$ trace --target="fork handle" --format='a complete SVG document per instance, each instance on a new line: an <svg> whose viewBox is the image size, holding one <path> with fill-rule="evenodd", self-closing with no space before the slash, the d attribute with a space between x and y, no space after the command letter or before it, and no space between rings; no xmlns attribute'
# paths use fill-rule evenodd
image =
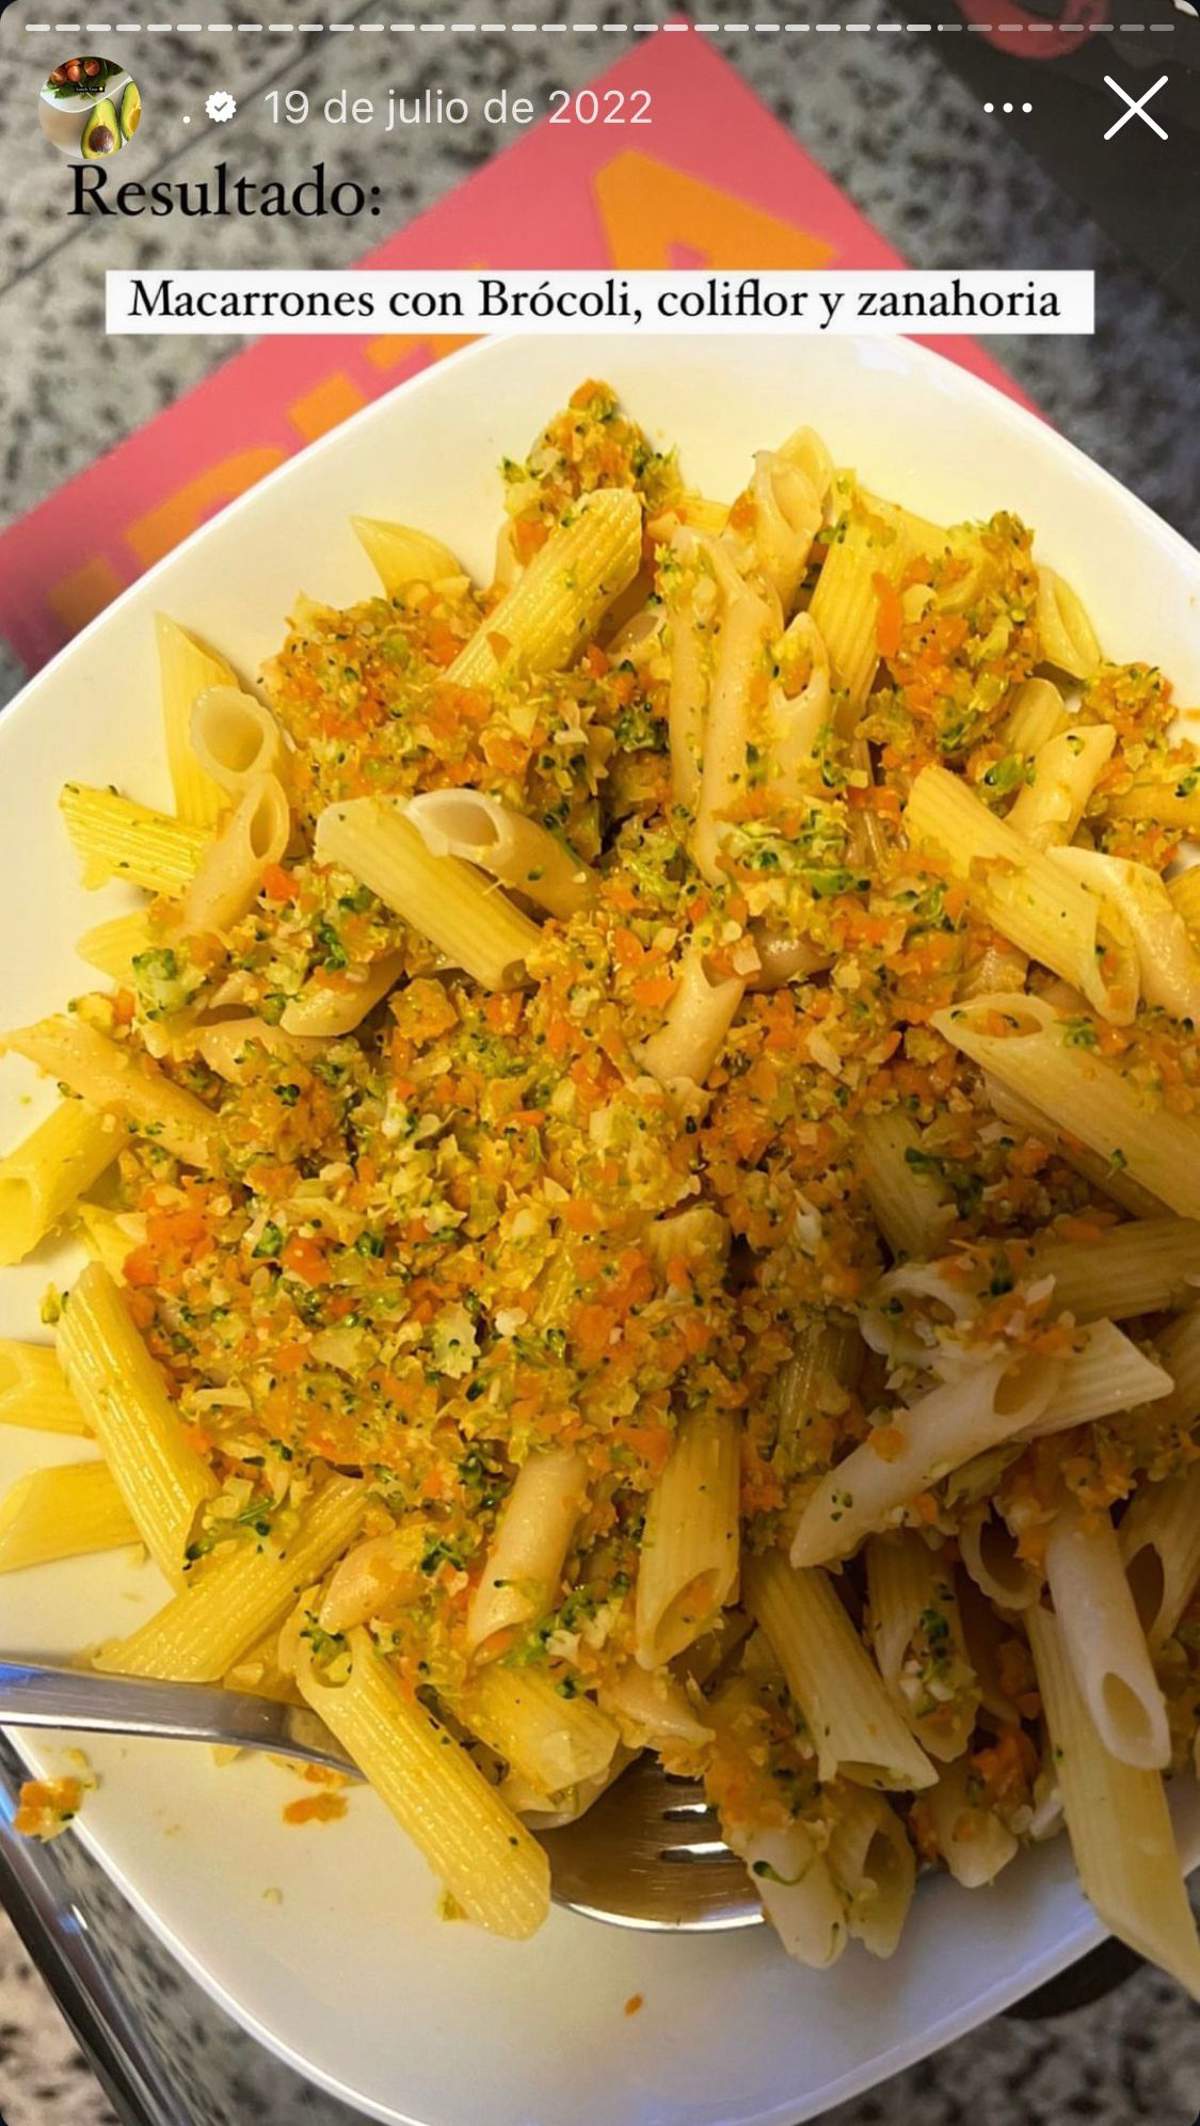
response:
<svg viewBox="0 0 1200 2126"><path fill-rule="evenodd" d="M288 1718L290 1708L274 1701L208 1686L100 1674L9 1659L0 1661L0 1724L23 1728L51 1728L203 1741L295 1754Z"/></svg>

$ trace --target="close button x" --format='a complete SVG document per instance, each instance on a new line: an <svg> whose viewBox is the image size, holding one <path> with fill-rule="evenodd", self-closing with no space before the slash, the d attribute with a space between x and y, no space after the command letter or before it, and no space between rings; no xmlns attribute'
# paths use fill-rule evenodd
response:
<svg viewBox="0 0 1200 2126"><path fill-rule="evenodd" d="M1148 89L1140 99L1134 99L1122 85L1107 73L1104 77L1105 84L1129 106L1104 134L1105 141L1112 139L1135 115L1164 141L1169 137L1167 132L1143 107L1166 85L1168 77L1165 73Z"/></svg>

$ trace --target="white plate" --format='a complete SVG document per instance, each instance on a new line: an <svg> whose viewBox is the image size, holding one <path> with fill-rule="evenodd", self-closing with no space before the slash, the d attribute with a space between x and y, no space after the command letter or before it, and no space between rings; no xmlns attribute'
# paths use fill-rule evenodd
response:
<svg viewBox="0 0 1200 2126"><path fill-rule="evenodd" d="M180 1745L91 1745L103 1782L84 1807L79 1834L186 1967L256 2036L339 2096L386 2121L459 2126L796 2126L966 2031L1094 1945L1101 1932L1078 1896L1064 1844L1021 1858L991 1891L969 1896L944 1880L923 1887L899 1954L885 1966L852 1949L830 1975L810 1975L787 1963L764 1928L736 1936L674 1938L623 1932L557 1913L534 1943L513 1947L436 1919L433 1881L370 1795L356 1794L343 1824L286 1829L280 1807L301 1789L267 1762L216 1770L205 1751ZM166 799L150 616L160 606L206 635L248 672L277 645L296 589L339 603L368 594L374 582L346 522L350 511L426 524L486 575L498 517L497 460L522 449L584 375L608 375L656 440L678 440L690 479L712 494L737 492L751 452L809 421L878 488L945 522L1010 506L1038 527L1040 553L1059 564L1086 600L1109 655L1159 661L1185 699L1200 698L1200 558L1171 530L1037 420L954 366L908 342L695 340L507 341L480 346L423 375L309 449L170 556L61 654L0 721L0 952L7 1024L38 1016L92 981L73 956L72 938L119 905L119 894L83 895L54 807L63 775L117 784L152 801ZM0 1581L0 1648L54 1656L132 1623L162 1595L151 1568L103 1557ZM46 1257L0 1280L0 1333L37 1333L38 1301L52 1271ZM13 1063L0 1072L0 1143L14 1140L47 1099ZM79 1454L79 1445L12 1433L0 1442L0 1475ZM1200 1811L1194 1791L1179 1799L1188 1856L1200 1856ZM61 1770L61 1751L39 1747L32 1760Z"/></svg>

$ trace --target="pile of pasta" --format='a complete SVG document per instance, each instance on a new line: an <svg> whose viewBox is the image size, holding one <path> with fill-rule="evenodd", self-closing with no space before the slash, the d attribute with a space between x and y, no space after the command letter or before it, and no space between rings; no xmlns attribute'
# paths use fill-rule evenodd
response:
<svg viewBox="0 0 1200 2126"><path fill-rule="evenodd" d="M140 1541L167 1586L159 1611L86 1657L108 1672L226 1683L315 1707L428 1858L457 1910L505 1935L528 1935L548 1909L544 1827L577 1817L641 1750L700 1778L788 1951L821 1967L853 1940L890 1954L924 1863L976 1890L1065 1822L1084 1888L1109 1926L1200 1994L1200 1962L1162 1777L1192 1763L1200 1704L1200 1051L1200 875L1177 860L1200 815L1200 763L1156 668L1105 663L1084 607L1013 515L944 528L876 495L807 429L756 455L732 504L694 492L599 383L586 383L504 476L496 581L481 590L441 542L396 523L356 522L382 591L345 611L304 598L253 689L193 633L164 617L157 631L174 812L70 782L61 809L88 883L141 889L79 944L104 981L4 1045L59 1083L61 1102L0 1167L0 1244L14 1262L66 1226L91 1260L43 1309L54 1342L0 1345L0 1419L90 1436L101 1455L25 1477L0 1505L0 1569Z"/></svg>

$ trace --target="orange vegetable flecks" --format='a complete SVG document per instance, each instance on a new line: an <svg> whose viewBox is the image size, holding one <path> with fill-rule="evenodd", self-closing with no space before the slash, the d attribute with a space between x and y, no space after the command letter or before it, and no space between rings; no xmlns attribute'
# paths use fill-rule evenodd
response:
<svg viewBox="0 0 1200 2126"><path fill-rule="evenodd" d="M901 600L894 584L881 573L876 573L871 580L877 601L876 640L880 656L890 660L898 654L901 644L904 616Z"/></svg>
<svg viewBox="0 0 1200 2126"><path fill-rule="evenodd" d="M280 1259L284 1267L310 1285L322 1284L328 1281L330 1272L324 1249L319 1241L308 1236L292 1235L284 1248Z"/></svg>
<svg viewBox="0 0 1200 2126"><path fill-rule="evenodd" d="M344 1816L347 1810L347 1801L342 1794L326 1791L303 1797L285 1805L282 1812L284 1821L293 1825L336 1820Z"/></svg>
<svg viewBox="0 0 1200 2126"><path fill-rule="evenodd" d="M262 890L268 899L282 902L293 898L295 883L292 877L281 864L273 863L266 868L262 881Z"/></svg>
<svg viewBox="0 0 1200 2126"><path fill-rule="evenodd" d="M77 1777L63 1777L57 1779L25 1782L20 1788L19 1805L13 1820L15 1829L22 1835L47 1841L59 1835L79 1811L85 1787Z"/></svg>
<svg viewBox="0 0 1200 2126"><path fill-rule="evenodd" d="M546 542L549 535L549 527L543 519L535 518L518 522L513 529L513 544L518 560L527 564Z"/></svg>
<svg viewBox="0 0 1200 2126"><path fill-rule="evenodd" d="M899 1425L890 1424L885 1426L875 1426L868 1434L868 1440L874 1452L886 1462L894 1461L903 1453L907 1443L906 1434Z"/></svg>

